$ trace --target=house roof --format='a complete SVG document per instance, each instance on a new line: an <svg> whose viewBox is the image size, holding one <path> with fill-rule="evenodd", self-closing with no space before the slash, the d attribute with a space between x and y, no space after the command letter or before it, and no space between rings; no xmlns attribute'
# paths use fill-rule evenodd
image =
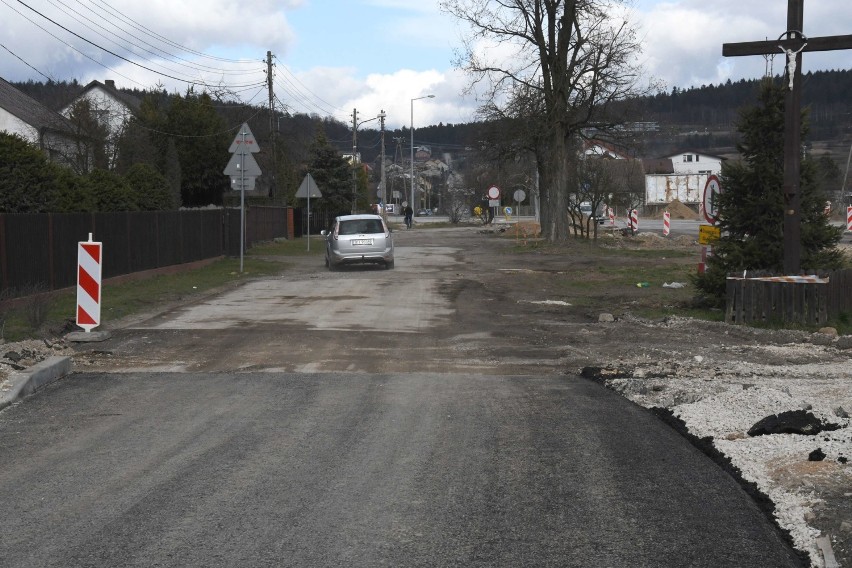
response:
<svg viewBox="0 0 852 568"><path fill-rule="evenodd" d="M680 157L684 154L694 154L708 157L720 160L726 160L726 158L722 156L712 154L698 150L687 148L680 151L668 154L661 158L676 158Z"/></svg>
<svg viewBox="0 0 852 568"><path fill-rule="evenodd" d="M83 87L79 94L77 95L67 104L62 108L67 108L76 101L82 98L87 93L95 89L99 89L107 93L124 105L134 114L138 113L142 103L141 99L133 95L127 94L119 90L115 86L114 81L108 79L103 83L97 80L94 80Z"/></svg>
<svg viewBox="0 0 852 568"><path fill-rule="evenodd" d="M655 159L642 159L643 171L647 174L673 174L674 172L673 161L669 158L659 158Z"/></svg>
<svg viewBox="0 0 852 568"><path fill-rule="evenodd" d="M5 80L0 77L0 107L1 107L27 124L39 130L46 129L73 135L74 131L73 125L64 117L48 108L39 102L20 91Z"/></svg>

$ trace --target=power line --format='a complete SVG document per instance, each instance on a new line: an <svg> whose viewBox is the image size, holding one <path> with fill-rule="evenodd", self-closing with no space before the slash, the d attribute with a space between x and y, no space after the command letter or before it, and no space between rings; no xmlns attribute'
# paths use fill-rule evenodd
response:
<svg viewBox="0 0 852 568"><path fill-rule="evenodd" d="M140 64L120 55L97 44L64 26L23 2L22 0L17 0L17 2L51 23L83 41L119 59L143 69L164 77L194 85L203 86L208 86L205 83L192 80L184 79L160 72ZM235 88L251 86L253 85L235 85ZM258 85L262 83L256 83L254 85Z"/></svg>
<svg viewBox="0 0 852 568"><path fill-rule="evenodd" d="M23 59L15 53L10 50L4 45L0 43L0 46L23 63L38 73L43 77L49 81L53 81L53 79L49 77L29 63Z"/></svg>
<svg viewBox="0 0 852 568"><path fill-rule="evenodd" d="M115 28L124 35L134 39L158 51L156 52L132 42L110 30L92 19L70 7L61 0L47 0L50 4L99 36L117 46L129 52L134 53L128 46L106 36L99 29L118 39L123 40L133 48L159 58L164 58L171 62L171 58L178 60L173 62L194 71L213 71L226 75L244 75L257 73L260 69L248 70L243 69L238 71L219 69L207 66L203 66L177 56L159 48L132 33L122 29L98 15L94 15L102 19ZM143 59L153 64L159 65L168 70L175 73L182 72L145 57L139 56ZM81 18L87 21L82 21Z"/></svg>
<svg viewBox="0 0 852 568"><path fill-rule="evenodd" d="M253 62L253 60L247 60L224 58L203 53L181 45L159 34L130 18L101 0L88 0L93 3L96 2L102 6L104 10L110 12L139 31L143 31L171 46L185 52L190 53L205 58L218 61L234 63L240 63Z"/></svg>

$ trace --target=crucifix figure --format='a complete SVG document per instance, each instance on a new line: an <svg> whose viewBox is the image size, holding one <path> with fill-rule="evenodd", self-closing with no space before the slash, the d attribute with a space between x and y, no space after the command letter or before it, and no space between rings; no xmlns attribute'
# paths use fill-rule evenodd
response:
<svg viewBox="0 0 852 568"><path fill-rule="evenodd" d="M779 41L785 35L796 33L803 41L803 43L799 49L794 51L794 50L788 47L778 46L786 55L787 61L787 73L789 84L789 90L793 91L794 85L794 80L796 76L797 62L797 55L808 45L805 36L800 32L788 32L779 37Z"/></svg>
<svg viewBox="0 0 852 568"><path fill-rule="evenodd" d="M802 52L852 49L852 35L806 38L803 33L803 0L788 0L787 29L776 41L761 41L723 44L723 56L765 55L775 53L779 48L788 56L786 69L789 88L785 102L784 184L784 270L787 275L796 275L800 273L801 246L800 175L801 149L801 66Z"/></svg>

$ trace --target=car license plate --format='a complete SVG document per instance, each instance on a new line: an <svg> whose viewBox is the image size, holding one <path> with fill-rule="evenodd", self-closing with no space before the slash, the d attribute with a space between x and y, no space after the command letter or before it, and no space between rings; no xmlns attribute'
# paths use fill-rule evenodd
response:
<svg viewBox="0 0 852 568"><path fill-rule="evenodd" d="M373 243L372 239L354 239L352 242L353 245L372 245Z"/></svg>

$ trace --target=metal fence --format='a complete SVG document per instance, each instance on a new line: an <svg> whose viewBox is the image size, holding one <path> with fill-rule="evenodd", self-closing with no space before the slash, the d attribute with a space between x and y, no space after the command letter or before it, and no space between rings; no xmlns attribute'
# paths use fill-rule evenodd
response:
<svg viewBox="0 0 852 568"><path fill-rule="evenodd" d="M76 285L77 243L88 239L90 233L95 241L103 242L103 277L106 278L227 255L239 256L240 209L145 212L44 214L0 214L0 298L12 298L40 291L54 290ZM292 209L281 207L253 207L246 210L246 248L257 242L293 236Z"/></svg>
<svg viewBox="0 0 852 568"><path fill-rule="evenodd" d="M726 322L731 323L759 323L763 322L794 323L809 325L820 325L837 318L842 314L852 314L852 269L825 272L809 277L792 277L760 276L748 278L729 277L727 281L726 298Z"/></svg>

